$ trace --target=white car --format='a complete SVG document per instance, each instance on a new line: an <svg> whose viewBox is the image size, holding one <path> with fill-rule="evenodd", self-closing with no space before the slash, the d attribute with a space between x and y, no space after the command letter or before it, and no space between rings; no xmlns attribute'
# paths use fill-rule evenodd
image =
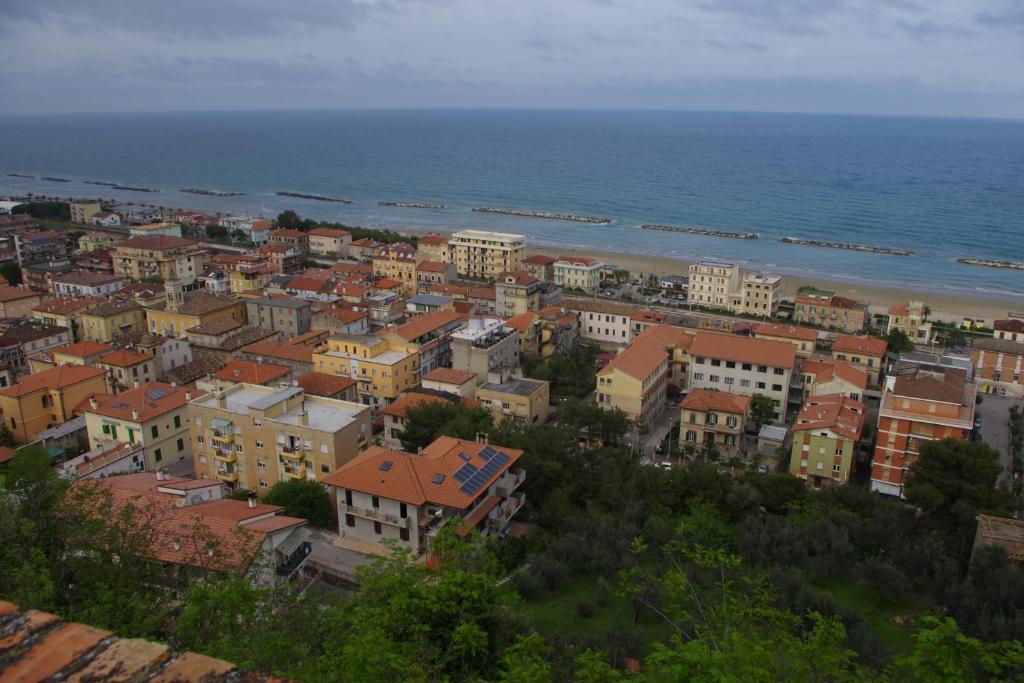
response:
<svg viewBox="0 0 1024 683"><path fill-rule="evenodd" d="M757 468L757 474L767 474L769 471L769 466L765 463L760 463Z"/></svg>
<svg viewBox="0 0 1024 683"><path fill-rule="evenodd" d="M672 463L667 461L663 461L659 462L656 462L655 465L657 468L668 471L672 470Z"/></svg>

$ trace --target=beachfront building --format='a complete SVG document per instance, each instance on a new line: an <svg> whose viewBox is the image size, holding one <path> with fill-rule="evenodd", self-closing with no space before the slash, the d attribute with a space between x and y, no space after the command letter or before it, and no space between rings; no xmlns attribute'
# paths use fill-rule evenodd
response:
<svg viewBox="0 0 1024 683"><path fill-rule="evenodd" d="M131 237L140 237L169 236L181 238L182 234L181 225L176 222L159 221L142 225L130 226L129 233Z"/></svg>
<svg viewBox="0 0 1024 683"><path fill-rule="evenodd" d="M299 230L283 228L279 228L269 232L269 243L273 245L282 245L290 247L302 252L308 252L309 248L309 238L307 233Z"/></svg>
<svg viewBox="0 0 1024 683"><path fill-rule="evenodd" d="M559 256L553 264L554 284L567 290L578 290L591 295L600 289L601 271L605 264L594 259L576 256Z"/></svg>
<svg viewBox="0 0 1024 683"><path fill-rule="evenodd" d="M872 463L871 490L887 495L903 497L903 486L907 472L918 459L923 442L945 439L966 440L973 426L975 411L976 384L968 379L967 372L960 368L919 365L899 366L887 377L880 404L876 445Z"/></svg>
<svg viewBox="0 0 1024 683"><path fill-rule="evenodd" d="M895 330L903 332L914 343L926 344L930 341L932 333L932 324L927 321L928 307L921 301L910 301L905 304L897 304L889 307L884 326L886 336Z"/></svg>
<svg viewBox="0 0 1024 683"><path fill-rule="evenodd" d="M119 216L122 225L142 225L158 221L162 218L162 214L157 208L145 206L128 204L114 206L110 210Z"/></svg>
<svg viewBox="0 0 1024 683"><path fill-rule="evenodd" d="M349 254L351 258L365 261L370 259L375 251L383 245L371 238L361 238L351 242L349 246Z"/></svg>
<svg viewBox="0 0 1024 683"><path fill-rule="evenodd" d="M705 260L689 265L689 288L687 294L688 304L709 307L726 309L730 307L730 295L739 289L740 281L740 269L734 263Z"/></svg>
<svg viewBox="0 0 1024 683"><path fill-rule="evenodd" d="M106 394L105 370L83 365L62 365L21 377L17 384L0 389L0 404L5 425L19 442L26 443L34 441L38 433L74 418L74 411L90 394Z"/></svg>
<svg viewBox="0 0 1024 683"><path fill-rule="evenodd" d="M502 534L507 532L512 519L525 502L525 497L516 491L525 479L525 472L512 469L524 451L478 442L441 437L416 454L373 446L325 478L338 505L339 535L359 542L375 544L388 539L415 553L425 552L439 529L453 519L462 519L456 534L464 535L475 529L484 534Z"/></svg>
<svg viewBox="0 0 1024 683"><path fill-rule="evenodd" d="M219 218L219 224L227 230L232 237L236 231L241 232L244 239L256 245L267 243L272 227L269 221L261 218L255 218L245 215L235 215Z"/></svg>
<svg viewBox="0 0 1024 683"><path fill-rule="evenodd" d="M142 445L147 471L172 463L191 458L192 449L189 437L189 425L186 404L192 394L184 388L161 382L151 382L115 395L96 393L79 407L85 419L90 446L94 448L109 440Z"/></svg>
<svg viewBox="0 0 1024 683"><path fill-rule="evenodd" d="M824 485L839 485L847 482L854 466L859 442L862 435L866 417L866 408L864 404L839 394L828 394L812 397L806 401L791 428L793 435L789 468L791 474L806 481L814 488L820 488Z"/></svg>
<svg viewBox="0 0 1024 683"><path fill-rule="evenodd" d="M476 388L475 397L482 407L490 412L496 425L507 419L519 425L542 424L547 421L549 409L549 382L542 380L518 378L499 383L483 383Z"/></svg>
<svg viewBox="0 0 1024 683"><path fill-rule="evenodd" d="M557 259L554 257L541 254L535 254L522 259L522 267L537 279L546 282L554 282L554 264Z"/></svg>
<svg viewBox="0 0 1024 683"><path fill-rule="evenodd" d="M868 309L866 305L831 292L816 289L812 287L800 287L795 302L794 321L800 324L807 324L848 333L854 333L866 329L869 323Z"/></svg>
<svg viewBox="0 0 1024 683"><path fill-rule="evenodd" d="M371 436L370 410L357 403L309 395L300 387L277 388L247 383L238 384L190 399L188 407L195 472L198 477L222 480L233 490L243 489L264 494L279 481L299 479L323 481L329 473L353 459L366 447Z"/></svg>
<svg viewBox="0 0 1024 683"><path fill-rule="evenodd" d="M540 309L541 291L543 283L525 270L503 273L499 275L495 282L495 313L502 317L511 317Z"/></svg>
<svg viewBox="0 0 1024 683"><path fill-rule="evenodd" d="M115 213L106 211L100 211L92 216L89 223L91 225L101 227L115 227L121 225L121 220L119 215Z"/></svg>
<svg viewBox="0 0 1024 683"><path fill-rule="evenodd" d="M797 348L797 355L803 358L808 358L814 353L819 331L810 328L778 323L760 323L753 328L753 334L754 338L791 343Z"/></svg>
<svg viewBox="0 0 1024 683"><path fill-rule="evenodd" d="M593 299L565 299L562 304L564 308L576 313L578 317L579 337L583 339L593 341L607 345L626 345L631 337L631 326L634 307L626 304Z"/></svg>
<svg viewBox="0 0 1024 683"><path fill-rule="evenodd" d="M102 207L99 201L89 200L84 200L80 201L69 201L70 222L77 224L84 225L90 224L92 217L101 212Z"/></svg>
<svg viewBox="0 0 1024 683"><path fill-rule="evenodd" d="M1014 342L1024 343L1024 317L1017 317L993 321L993 338Z"/></svg>
<svg viewBox="0 0 1024 683"><path fill-rule="evenodd" d="M370 335L335 335L327 339L325 346L311 355L315 371L350 377L358 382L358 391L361 403L377 407L382 407L395 400L401 393L418 384L420 377L419 353L415 345L389 337Z"/></svg>
<svg viewBox="0 0 1024 683"><path fill-rule="evenodd" d="M701 330L697 332L690 348L689 389L711 389L748 396L759 394L769 397L775 405L773 419L777 422L785 420L791 384L796 366L796 348L793 344Z"/></svg>
<svg viewBox="0 0 1024 683"><path fill-rule="evenodd" d="M453 234L448 242L458 275L490 279L497 278L501 273L521 270L524 248L524 236L517 234L504 233L476 230L465 230Z"/></svg>
<svg viewBox="0 0 1024 683"><path fill-rule="evenodd" d="M484 381L504 382L518 366L519 343L517 331L500 319L491 318L471 317L464 327L452 332L452 365L454 369L475 373Z"/></svg>
<svg viewBox="0 0 1024 683"><path fill-rule="evenodd" d="M407 245L394 244L382 247L373 253L371 258L374 277L392 279L401 283L401 293L407 297L416 294L418 286L416 249Z"/></svg>
<svg viewBox="0 0 1024 683"><path fill-rule="evenodd" d="M805 399L809 397L836 394L857 401L862 401L868 386L868 374L847 362L831 359L812 358L803 360L800 366L801 383Z"/></svg>
<svg viewBox="0 0 1024 683"><path fill-rule="evenodd" d="M309 252L314 255L330 258L346 258L349 253L349 246L352 241L351 232L337 228L319 227L308 232Z"/></svg>
<svg viewBox="0 0 1024 683"><path fill-rule="evenodd" d="M740 279L740 288L731 298L730 310L736 314L758 316L768 318L773 317L777 314L781 298L781 276L757 272L744 272Z"/></svg>
<svg viewBox="0 0 1024 683"><path fill-rule="evenodd" d="M847 361L868 375L869 388L879 388L881 374L884 367L888 344L886 340L866 336L844 335L838 335L832 345L831 352L833 359L841 361Z"/></svg>
<svg viewBox="0 0 1024 683"><path fill-rule="evenodd" d="M266 297L245 299L248 323L253 326L281 333L282 339L287 340L310 331L311 327L311 311L309 303L295 299L282 299Z"/></svg>
<svg viewBox="0 0 1024 683"><path fill-rule="evenodd" d="M1007 339L982 338L974 340L971 350L971 363L975 370L975 376L981 386L984 393L990 393L995 387L1014 396L1024 396L1024 342L1018 342Z"/></svg>
<svg viewBox="0 0 1024 683"><path fill-rule="evenodd" d="M170 236L155 236L153 237L134 237L117 244L114 256L114 273L134 281L153 280L161 281L194 278L203 271L207 252L196 241Z"/></svg>
<svg viewBox="0 0 1024 683"><path fill-rule="evenodd" d="M725 457L733 457L740 452L749 409L750 397L715 390L695 389L689 392L680 404L680 422L679 443L680 449L694 449L707 448L716 450Z"/></svg>

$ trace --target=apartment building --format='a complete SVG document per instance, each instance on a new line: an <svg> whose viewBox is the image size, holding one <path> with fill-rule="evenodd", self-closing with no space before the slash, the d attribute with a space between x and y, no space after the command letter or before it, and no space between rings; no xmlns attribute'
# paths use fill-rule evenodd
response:
<svg viewBox="0 0 1024 683"><path fill-rule="evenodd" d="M246 215L237 215L235 216L223 217L219 219L220 226L226 228L231 235L237 231L241 232L245 239L255 245L259 245L266 244L269 240L269 235L272 229L270 222L261 218L253 218Z"/></svg>
<svg viewBox="0 0 1024 683"><path fill-rule="evenodd" d="M171 463L192 458L192 448L189 438L189 426L186 404L192 394L184 388L161 382L151 382L115 395L95 393L79 406L85 420L90 446L94 448L104 442L112 440L130 444L142 444L147 470L153 470Z"/></svg>
<svg viewBox="0 0 1024 683"><path fill-rule="evenodd" d="M198 242L173 236L156 236L152 237L134 237L118 243L114 255L114 273L134 281L153 280L170 280L194 278L203 272L208 252L202 248Z"/></svg>
<svg viewBox="0 0 1024 683"><path fill-rule="evenodd" d="M757 272L744 272L740 279L740 288L731 303L730 309L733 313L758 316L769 318L776 316L781 300L781 276Z"/></svg>
<svg viewBox="0 0 1024 683"><path fill-rule="evenodd" d="M484 381L505 381L518 366L519 341L517 332L500 319L472 317L466 325L452 333L452 367L457 370L474 372Z"/></svg>
<svg viewBox="0 0 1024 683"><path fill-rule="evenodd" d="M471 372L441 367L422 375L422 384L423 388L442 392L468 398L473 398L478 381L478 374Z"/></svg>
<svg viewBox="0 0 1024 683"><path fill-rule="evenodd" d="M99 357L110 351L114 350L112 344L88 341L84 341L55 347L29 356L30 372L35 373L62 365L77 365L94 366Z"/></svg>
<svg viewBox="0 0 1024 683"><path fill-rule="evenodd" d="M20 374L29 369L28 358L37 353L46 351L67 344L70 340L70 334L67 329L48 325L31 318L0 319L0 365L5 364L11 373Z"/></svg>
<svg viewBox="0 0 1024 683"><path fill-rule="evenodd" d="M417 290L431 284L446 284L452 282L456 276L455 266L449 262L424 260L418 262L417 273L417 279L418 285Z"/></svg>
<svg viewBox="0 0 1024 683"><path fill-rule="evenodd" d="M791 428L793 439L790 460L790 474L806 481L814 488L820 488L824 485L839 485L847 482L855 465L856 455L866 417L866 408L864 404L839 394L828 394L811 397L806 401Z"/></svg>
<svg viewBox="0 0 1024 683"><path fill-rule="evenodd" d="M307 233L299 230L281 228L270 231L268 238L269 243L273 245L283 245L304 252L309 252L309 238Z"/></svg>
<svg viewBox="0 0 1024 683"><path fill-rule="evenodd" d="M516 330L519 340L519 352L521 361L526 356L539 354L541 346L542 332L542 322L540 316L532 311L515 316L510 317L505 320L506 325Z"/></svg>
<svg viewBox="0 0 1024 683"><path fill-rule="evenodd" d="M796 348L793 344L700 330L690 347L689 389L712 389L747 396L758 394L764 395L772 399L775 405L773 418L777 423L785 419L791 383L800 379L794 373L797 367Z"/></svg>
<svg viewBox="0 0 1024 683"><path fill-rule="evenodd" d="M538 312L541 322L541 336L540 353L542 357L546 358L557 352L563 352L576 348L579 338L579 322L577 313L567 309L560 305L554 305L543 308Z"/></svg>
<svg viewBox="0 0 1024 683"><path fill-rule="evenodd" d="M727 458L736 456L740 451L749 411L750 397L715 390L695 389L687 394L680 404L680 422L679 443L680 449L712 448Z"/></svg>
<svg viewBox="0 0 1024 683"><path fill-rule="evenodd" d="M324 346L313 353L312 358L315 371L350 377L358 382L359 397L363 404L378 407L383 407L397 398L402 393L420 382L420 357L416 345L395 339L372 335L334 335L329 338Z"/></svg>
<svg viewBox="0 0 1024 683"><path fill-rule="evenodd" d="M862 401L868 386L869 377L866 373L848 362L831 359L812 358L803 360L800 366L803 394L805 398L824 395L840 395L855 401Z"/></svg>
<svg viewBox="0 0 1024 683"><path fill-rule="evenodd" d="M259 254L267 259L272 271L276 274L292 274L300 272L304 269L304 252L299 248L283 244L268 244L261 245L257 248Z"/></svg>
<svg viewBox="0 0 1024 683"><path fill-rule="evenodd" d="M516 492L526 477L524 470L512 470L523 451L442 436L417 455L373 446L324 479L331 488L338 506L339 535L366 543L390 540L415 553L426 552L438 530L456 518L463 520L455 533L464 535L475 529L484 534L506 533L512 520L525 501L525 496Z"/></svg>
<svg viewBox="0 0 1024 683"><path fill-rule="evenodd" d="M608 301L585 299L565 299L562 304L563 307L577 314L579 333L581 339L592 341L607 345L625 345L630 341L632 316L635 309L628 305Z"/></svg>
<svg viewBox="0 0 1024 683"><path fill-rule="evenodd" d="M95 367L103 369L107 372L108 385L113 393L118 393L158 379L161 373L158 364L158 360L153 357L135 350L124 348L110 351L98 357L95 361Z"/></svg>
<svg viewBox="0 0 1024 683"><path fill-rule="evenodd" d="M67 233L55 231L26 231L13 233L14 247L17 260L20 266L25 266L34 262L59 262L66 261L74 244L69 245Z"/></svg>
<svg viewBox="0 0 1024 683"><path fill-rule="evenodd" d="M380 248L374 252L371 258L374 277L392 279L401 283L401 291L406 297L416 294L418 285L416 249L408 245L392 244Z"/></svg>
<svg viewBox="0 0 1024 683"><path fill-rule="evenodd" d="M948 438L966 440L973 426L975 411L976 384L969 380L966 370L958 368L912 365L908 367L897 366L894 373L887 376L880 404L876 445L872 463L871 490L887 495L903 497L903 489L906 473L918 458L923 442Z"/></svg>
<svg viewBox="0 0 1024 683"><path fill-rule="evenodd" d="M927 321L927 307L922 301L910 301L904 304L897 304L890 307L885 322L885 332L888 336L893 330L899 330L908 336L912 342L926 344L930 341L932 334L932 324Z"/></svg>
<svg viewBox="0 0 1024 683"><path fill-rule="evenodd" d="M378 242L370 238L360 238L362 239L353 240L349 246L349 253L351 258L363 260L369 260L377 249L382 245Z"/></svg>
<svg viewBox="0 0 1024 683"><path fill-rule="evenodd" d="M415 387L401 395L398 399L381 409L380 414L383 419L383 431L380 437L380 444L387 448L401 449L401 438L404 432L409 410L430 404L437 403L462 404L468 406L477 406L476 401L462 398L458 395L419 387Z"/></svg>
<svg viewBox="0 0 1024 683"><path fill-rule="evenodd" d="M554 284L569 290L579 290L589 294L596 293L600 289L601 272L605 264L593 259L575 256L558 256L553 265Z"/></svg>
<svg viewBox="0 0 1024 683"><path fill-rule="evenodd" d="M4 285L0 285L0 318L7 318L26 317L32 315L32 310L40 304L41 298L39 294L31 290Z"/></svg>
<svg viewBox="0 0 1024 683"><path fill-rule="evenodd" d="M42 295L54 294L53 278L72 272L75 268L68 260L52 261L21 265L21 272L24 286Z"/></svg>
<svg viewBox="0 0 1024 683"><path fill-rule="evenodd" d="M452 361L452 333L462 327L464 323L460 314L450 310L442 310L420 316L392 329L380 332L381 336L392 338L400 344L410 344L418 350L421 374L426 374L437 368L450 366Z"/></svg>
<svg viewBox="0 0 1024 683"><path fill-rule="evenodd" d="M872 337L848 335L838 335L831 348L831 354L834 359L842 361L847 361L868 375L869 388L879 388L881 375L885 365L885 359L888 347L887 341Z"/></svg>
<svg viewBox="0 0 1024 683"><path fill-rule="evenodd" d="M102 296L112 294L124 287L125 281L123 276L79 270L75 270L66 273L54 275L51 279L51 285L56 296L64 298L71 298L87 296Z"/></svg>
<svg viewBox="0 0 1024 683"><path fill-rule="evenodd" d="M1024 318L1006 318L1008 319L996 320L993 324L993 338L1014 342L1024 343Z"/></svg>
<svg viewBox="0 0 1024 683"><path fill-rule="evenodd" d="M166 298L164 302L150 306L146 310L147 327L150 333L185 339L189 329L212 324L219 321L229 321L241 325L247 322L246 300L231 296L221 296L202 290L189 293L184 292L181 281L171 281L165 284Z"/></svg>
<svg viewBox="0 0 1024 683"><path fill-rule="evenodd" d="M975 376L983 388L997 387L1015 396L1024 396L1024 342L1016 342L1008 339L982 338L973 341L971 349L971 363L975 370Z"/></svg>
<svg viewBox="0 0 1024 683"><path fill-rule="evenodd" d="M419 261L451 262L451 255L448 242L448 238L443 235L435 233L431 233L420 237L417 241L417 257Z"/></svg>
<svg viewBox="0 0 1024 683"><path fill-rule="evenodd" d="M543 283L524 269L516 272L502 273L495 280L495 311L498 316L505 317L510 317L539 310L540 306L541 292Z"/></svg>
<svg viewBox="0 0 1024 683"><path fill-rule="evenodd" d="M347 231L335 228L319 227L308 232L308 247L311 254L330 258L346 258L349 254L349 247L352 241L351 234Z"/></svg>
<svg viewBox="0 0 1024 683"><path fill-rule="evenodd" d="M796 296L794 314L794 322L801 324L807 324L848 333L855 333L867 328L869 324L868 306L854 300L839 296L832 292L819 290L809 287L801 287Z"/></svg>
<svg viewBox="0 0 1024 683"><path fill-rule="evenodd" d="M725 309L730 307L731 302L730 295L739 289L740 283L740 268L734 264L725 262L705 260L689 265L689 276L688 304Z"/></svg>
<svg viewBox="0 0 1024 683"><path fill-rule="evenodd" d="M523 235L476 230L465 230L453 234L449 241L449 247L458 275L490 279L496 279L501 273L520 270L522 264L524 248L524 239Z"/></svg>
<svg viewBox="0 0 1024 683"><path fill-rule="evenodd" d="M810 328L778 323L759 323L753 329L753 336L758 339L763 339L791 343L796 347L798 356L802 358L808 358L814 353L818 336L818 331Z"/></svg>
<svg viewBox="0 0 1024 683"><path fill-rule="evenodd" d="M549 410L550 390L548 381L523 378L515 378L499 383L483 383L476 388L475 397L482 407L493 415L495 425L507 419L519 425L542 424L547 421Z"/></svg>
<svg viewBox="0 0 1024 683"><path fill-rule="evenodd" d="M553 257L541 254L535 254L522 259L522 268L539 280L546 282L554 282L554 265L557 259Z"/></svg>
<svg viewBox="0 0 1024 683"><path fill-rule="evenodd" d="M162 218L162 214L158 209L146 206L126 204L114 206L109 210L118 215L123 225L142 225L152 223L158 221Z"/></svg>
<svg viewBox="0 0 1024 683"><path fill-rule="evenodd" d="M62 365L22 377L18 383L0 390L0 407L3 413L4 423L18 441L24 443L34 441L37 433L66 422L74 417L74 411L89 395L106 393L105 373L103 369L79 365Z"/></svg>
<svg viewBox="0 0 1024 683"><path fill-rule="evenodd" d="M287 340L310 331L312 318L310 304L304 301L293 299L282 299L266 297L245 299L248 323L251 325L281 333L282 339Z"/></svg>
<svg viewBox="0 0 1024 683"><path fill-rule="evenodd" d="M278 481L301 479L323 481L329 473L356 457L367 445L371 435L370 410L361 404L305 394L301 387L277 388L245 383L241 383L191 399L188 405L196 476L222 480L232 490L245 489L263 494Z"/></svg>
<svg viewBox="0 0 1024 683"><path fill-rule="evenodd" d="M99 201L69 201L70 222L85 225L91 223L91 218L102 211L102 207Z"/></svg>
<svg viewBox="0 0 1024 683"><path fill-rule="evenodd" d="M307 395L316 396L352 402L358 402L358 384L356 380L346 377L315 372L308 372L295 377L294 381Z"/></svg>

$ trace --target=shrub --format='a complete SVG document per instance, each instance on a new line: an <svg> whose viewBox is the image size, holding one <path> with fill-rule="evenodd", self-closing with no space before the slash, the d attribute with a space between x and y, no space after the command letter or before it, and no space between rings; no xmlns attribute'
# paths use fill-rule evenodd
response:
<svg viewBox="0 0 1024 683"><path fill-rule="evenodd" d="M594 615L594 605L590 602L586 600L581 600L576 603L576 613L580 618L589 619Z"/></svg>

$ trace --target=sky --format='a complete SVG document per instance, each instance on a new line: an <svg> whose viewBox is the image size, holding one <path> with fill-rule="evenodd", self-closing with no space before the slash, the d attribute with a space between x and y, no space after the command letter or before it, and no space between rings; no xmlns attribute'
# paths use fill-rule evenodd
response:
<svg viewBox="0 0 1024 683"><path fill-rule="evenodd" d="M0 113L339 108L608 108L779 111L1024 118L1024 0L89 0L0 0Z"/></svg>

